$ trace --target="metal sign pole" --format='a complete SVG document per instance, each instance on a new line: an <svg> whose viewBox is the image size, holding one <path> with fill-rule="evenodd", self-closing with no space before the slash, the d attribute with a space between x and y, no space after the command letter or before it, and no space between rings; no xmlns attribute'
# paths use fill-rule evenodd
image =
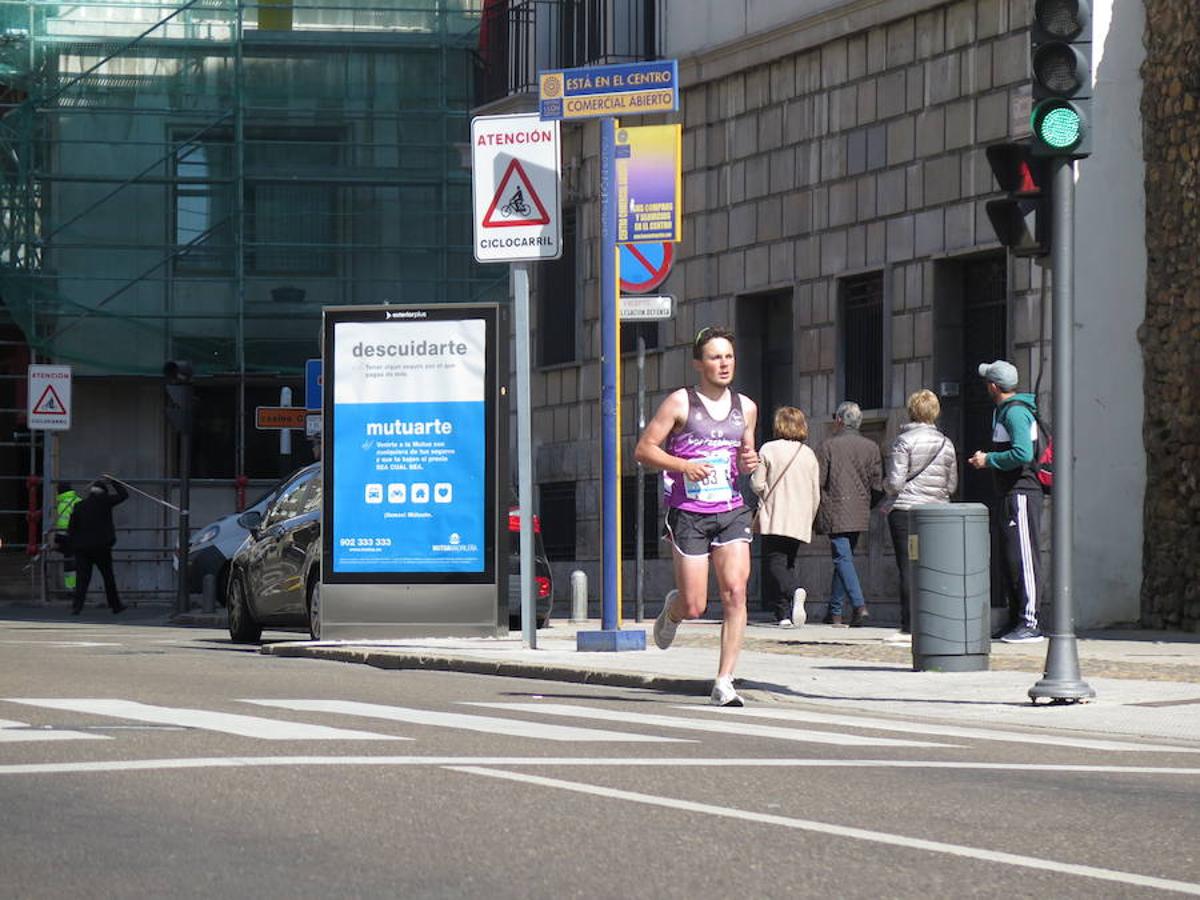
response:
<svg viewBox="0 0 1200 900"><path fill-rule="evenodd" d="M635 621L640 622L644 619L644 567L645 559L644 536L645 501L644 492L645 468L639 461L636 471L636 527L635 531L636 555ZM639 435L646 425L645 416L646 399L645 390L645 338L640 334L637 339L637 403L638 429Z"/></svg>
<svg viewBox="0 0 1200 900"><path fill-rule="evenodd" d="M1044 677L1028 691L1033 701L1044 698L1059 702L1070 702L1095 697L1095 691L1081 679L1073 620L1072 568L1073 530L1073 354L1074 332L1073 226L1075 182L1073 160L1065 158L1054 159L1053 176L1052 266L1054 419L1056 460L1052 509L1052 552L1053 616Z"/></svg>
<svg viewBox="0 0 1200 900"><path fill-rule="evenodd" d="M57 523L57 431L43 431L43 486L42 507L43 511L39 547L41 583L39 597L40 605L45 606L49 604L49 580L50 574L49 559L50 549L52 545L51 534Z"/></svg>
<svg viewBox="0 0 1200 900"><path fill-rule="evenodd" d="M519 574L523 641L529 649L537 649L537 622L532 583L534 567L532 520L531 514L533 493L532 472L531 381L529 267L528 263L514 263L510 267L514 300L514 318L516 361L518 487L520 541L520 570Z"/></svg>
<svg viewBox="0 0 1200 900"><path fill-rule="evenodd" d="M601 399L602 421L602 538L603 560L602 599L602 630L609 631L618 628L618 606L620 599L620 543L618 510L619 442L619 395L618 390L619 340L617 317L615 142L616 120L610 116L601 119L601 227L600 231L601 269Z"/></svg>
<svg viewBox="0 0 1200 900"><path fill-rule="evenodd" d="M619 502L619 445L620 433L619 404L619 374L618 285L616 175L615 168L616 120L610 116L600 120L601 140L600 193L601 223L599 244L601 262L600 297L601 343L602 555L601 631L577 632L576 645L579 651L605 651L638 650L645 648L645 631L620 629L621 565Z"/></svg>

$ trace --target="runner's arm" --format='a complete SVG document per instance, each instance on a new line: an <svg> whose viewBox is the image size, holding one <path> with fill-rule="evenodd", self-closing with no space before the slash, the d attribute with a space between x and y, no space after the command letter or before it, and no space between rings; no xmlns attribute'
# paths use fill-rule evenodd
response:
<svg viewBox="0 0 1200 900"><path fill-rule="evenodd" d="M755 403L745 396L741 395L746 424L743 433L741 446L739 450L739 470L745 473L752 473L759 464L759 458L755 448L754 438L757 422L757 415L758 409Z"/></svg>

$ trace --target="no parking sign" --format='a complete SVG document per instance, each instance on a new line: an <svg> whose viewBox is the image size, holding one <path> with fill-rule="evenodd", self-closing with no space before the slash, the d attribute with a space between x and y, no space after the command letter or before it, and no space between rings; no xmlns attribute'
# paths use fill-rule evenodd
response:
<svg viewBox="0 0 1200 900"><path fill-rule="evenodd" d="M655 290L667 277L673 264L674 244L665 240L640 243L620 244L620 288L623 293L640 294Z"/></svg>

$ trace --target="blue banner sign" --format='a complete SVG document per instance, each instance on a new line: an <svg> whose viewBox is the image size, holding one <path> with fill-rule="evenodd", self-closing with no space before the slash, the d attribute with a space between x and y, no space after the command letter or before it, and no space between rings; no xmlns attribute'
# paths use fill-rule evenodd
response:
<svg viewBox="0 0 1200 900"><path fill-rule="evenodd" d="M305 409L312 411L320 411L322 407L322 386L323 382L322 373L322 361L318 359L310 359L306 361L305 374Z"/></svg>
<svg viewBox="0 0 1200 900"><path fill-rule="evenodd" d="M490 571L490 551L494 543L494 503L489 502L489 465L493 416L489 411L489 340L494 329L485 317L451 317L459 309L387 311L385 321L334 321L327 329L327 351L332 378L326 393L326 534L326 577L422 576L452 581L454 575L481 578Z"/></svg>
<svg viewBox="0 0 1200 900"><path fill-rule="evenodd" d="M678 66L676 59L661 61L554 70L539 73L539 113L543 120L575 119L675 111L679 109Z"/></svg>

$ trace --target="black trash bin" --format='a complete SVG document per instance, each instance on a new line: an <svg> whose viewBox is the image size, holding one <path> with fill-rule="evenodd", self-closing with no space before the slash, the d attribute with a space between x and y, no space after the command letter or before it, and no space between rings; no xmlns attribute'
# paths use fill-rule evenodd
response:
<svg viewBox="0 0 1200 900"><path fill-rule="evenodd" d="M909 552L911 576L913 668L917 671L963 672L988 670L989 666L991 620L990 607L990 547L988 506L976 503L923 504L909 509L910 529Z"/></svg>

